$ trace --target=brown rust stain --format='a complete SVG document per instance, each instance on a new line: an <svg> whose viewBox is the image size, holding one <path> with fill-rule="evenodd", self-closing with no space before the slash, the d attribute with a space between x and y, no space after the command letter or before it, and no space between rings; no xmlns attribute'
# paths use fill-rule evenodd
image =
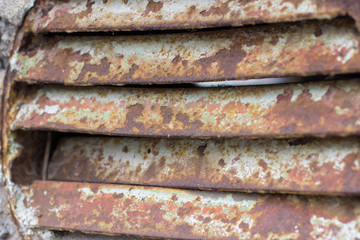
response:
<svg viewBox="0 0 360 240"><path fill-rule="evenodd" d="M353 113L360 113L358 104L356 103L360 96L356 90L351 90L347 92L335 86L330 86L328 90L322 98L322 101L313 101L310 89L304 89L300 95L292 102L291 99L293 94L291 90L284 89L284 94L278 95L278 101L275 108L273 108L271 112L265 116L266 120L274 124L286 123L281 129L281 133L285 135L291 132L296 132L298 127L295 121L305 123L306 121L306 126L304 126L302 131L309 129L317 129L316 131L320 132L325 128L329 129L330 132L341 124L347 124L356 121L355 118L351 117L349 113L339 114L335 111L335 108L348 109L353 107ZM293 109L289 115L286 109ZM346 115L350 116L347 119L343 119ZM311 106L311 110L306 106ZM353 99L350 102L349 99Z"/></svg>
<svg viewBox="0 0 360 240"><path fill-rule="evenodd" d="M252 234L258 233L263 238L270 238L269 233L273 234L284 235L289 234L294 232L294 227L298 230L301 235L299 239L309 239L313 227L310 221L311 217L314 213L312 212L308 212L309 206L309 202L305 201L301 201L297 203L291 201L287 201L278 197L274 197L268 201L256 205L254 209L251 210L250 214L256 217L256 213L261 213L261 217L257 218L254 222L254 224L251 229ZM277 205L279 201L284 201L281 208L275 208L271 206ZM270 224L275 218L283 224L280 225L274 224ZM298 215L301 210L302 214Z"/></svg>
<svg viewBox="0 0 360 240"><path fill-rule="evenodd" d="M233 2L233 0L228 0L228 1L221 3L220 2L220 6L211 6L209 10L206 11L206 10L200 12L200 15L204 17L208 17L212 15L216 15L223 16L230 12L231 11L228 5L229 5L230 2ZM243 0L242 2L244 2Z"/></svg>
<svg viewBox="0 0 360 240"><path fill-rule="evenodd" d="M171 200L176 201L178 200L177 195L175 194L173 194L171 198Z"/></svg>
<svg viewBox="0 0 360 240"><path fill-rule="evenodd" d="M215 63L219 68L219 73L223 71L223 75L232 76L236 75L237 66L243 59L247 54L242 48L242 44L234 43L230 47L230 49L222 49L217 52L214 56L201 58L195 61L195 66L200 66L200 71L202 76L208 75L213 68Z"/></svg>
<svg viewBox="0 0 360 240"><path fill-rule="evenodd" d="M143 123L137 122L136 119L140 116L142 115L142 111L144 110L144 106L140 104L136 104L129 107L128 106L126 117L126 125L127 125L129 129L137 128L138 129L143 129L144 127Z"/></svg>
<svg viewBox="0 0 360 240"><path fill-rule="evenodd" d="M89 63L85 64L81 71L78 78L76 82L80 83L85 82L96 82L97 79L102 76L106 76L110 73L109 70L111 64L109 60L105 57L104 57L100 62L99 64L91 64ZM81 56L80 59L89 59L91 58L89 54L88 53ZM92 75L95 74L94 76Z"/></svg>
<svg viewBox="0 0 360 240"><path fill-rule="evenodd" d="M299 239L307 239L312 238L311 234L314 228L313 224L310 217L314 216L313 208L317 205L316 201L306 201L304 197L299 197L299 201L292 201L291 196L289 196L284 199L279 197L275 197L256 205L250 212L249 214L253 216L260 214L260 217L254 219L254 224L251 229L252 234L259 233L264 238L270 237L269 233L273 234L277 234L280 236L293 233L294 231L294 227L301 233ZM345 223L349 222L357 217L353 210L356 204L350 202L344 207L340 207L326 199L319 200L330 208L326 211L322 208L318 209L317 216L321 216L326 219L331 218L332 215L336 215L340 222ZM283 224L280 225L270 224L275 218ZM338 227L334 225L328 226L330 228L323 232L331 231L331 229L337 230ZM272 206L279 204L279 201L282 201L281 208L275 208Z"/></svg>
<svg viewBox="0 0 360 240"><path fill-rule="evenodd" d="M180 55L177 55L172 61L173 64L178 64L181 60L181 59Z"/></svg>
<svg viewBox="0 0 360 240"><path fill-rule="evenodd" d="M95 1L96 0L88 0L86 4L86 9L87 7L86 13L88 14L92 12L92 6L94 5Z"/></svg>
<svg viewBox="0 0 360 240"><path fill-rule="evenodd" d="M189 217L189 216L195 214L193 213L200 210L200 208L199 207L195 208L192 202L187 202L187 203L183 205L178 209L177 214L180 218Z"/></svg>
<svg viewBox="0 0 360 240"><path fill-rule="evenodd" d="M225 167L226 165L225 161L223 160L225 159L220 159L218 163L221 167Z"/></svg>
<svg viewBox="0 0 360 240"><path fill-rule="evenodd" d="M190 120L188 114L179 112L175 115L175 121L181 122L182 123L182 127L181 128L185 130L188 129L191 131L191 129L196 130L198 129L203 125L205 124L200 121L201 120L196 120L193 122L188 121Z"/></svg>
<svg viewBox="0 0 360 240"><path fill-rule="evenodd" d="M168 107L163 106L159 109L161 110L161 114L163 117L163 124L169 124L171 122L173 114L172 111L172 109Z"/></svg>
<svg viewBox="0 0 360 240"><path fill-rule="evenodd" d="M266 171L268 167L268 164L262 159L260 159L258 163L259 165L263 170L264 171Z"/></svg>
<svg viewBox="0 0 360 240"><path fill-rule="evenodd" d="M146 10L144 14L145 15L146 15L150 12L154 12L155 13L160 11L161 10L163 6L163 2L161 1L156 1L158 2L151 0L149 0L147 6L146 5Z"/></svg>

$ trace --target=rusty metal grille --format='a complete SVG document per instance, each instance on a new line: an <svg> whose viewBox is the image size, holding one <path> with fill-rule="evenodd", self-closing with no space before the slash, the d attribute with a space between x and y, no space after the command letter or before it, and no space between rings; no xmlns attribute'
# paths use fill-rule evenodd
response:
<svg viewBox="0 0 360 240"><path fill-rule="evenodd" d="M124 236L175 239L360 239L360 50L360 2L353 0L240 1L120 0L39 0L29 13L17 36L4 89L2 136L2 162L8 184L10 202L14 216L28 239L35 230L83 232L89 234ZM201 82L216 82L217 87L202 87ZM273 84L269 78L281 78L282 84ZM243 86L229 86L228 80L235 80ZM261 79L262 85L255 85L248 79Z"/></svg>

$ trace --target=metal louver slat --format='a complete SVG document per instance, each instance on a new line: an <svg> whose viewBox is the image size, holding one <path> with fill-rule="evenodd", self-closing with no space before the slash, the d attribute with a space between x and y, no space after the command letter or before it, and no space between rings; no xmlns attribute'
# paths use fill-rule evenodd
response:
<svg viewBox="0 0 360 240"><path fill-rule="evenodd" d="M200 28L226 26L239 26L247 24L305 20L310 19L325 19L348 15L358 19L360 10L357 0L275 0L268 1L260 0L247 1L225 0L190 0L186 1L180 0L166 0L162 1L150 0L94 0L90 1L76 0L65 1L49 0L40 0L31 17L33 32L65 32L137 30L175 29L194 28Z"/></svg>
<svg viewBox="0 0 360 240"><path fill-rule="evenodd" d="M360 80L350 80L264 86L256 86L233 88L189 88L185 89L163 88L155 88L95 87L79 88L59 86L35 86L25 99L21 99L13 108L13 112L16 116L12 124L12 129L36 129L113 135L134 136L169 137L252 137L281 137L314 135L318 136L337 135L343 136L358 133L360 129Z"/></svg>
<svg viewBox="0 0 360 240"><path fill-rule="evenodd" d="M127 84L181 83L222 80L288 76L306 76L318 74L333 74L358 72L360 68L359 35L350 19L337 19L332 21L309 22L292 24L283 24L271 26L258 26L225 30L184 33L176 33L133 36L60 36L41 38L29 42L27 46L19 49L12 60L12 71L18 73L14 76L15 80L46 83L58 83L76 85Z"/></svg>
<svg viewBox="0 0 360 240"><path fill-rule="evenodd" d="M63 138L55 151L49 166L49 180L127 184L158 186L178 188L207 189L217 190L291 192L301 193L332 194L356 194L360 192L360 142L358 138L314 139L274 140L240 140L236 139L226 140L195 140L185 139L177 140L130 138L89 137Z"/></svg>
<svg viewBox="0 0 360 240"><path fill-rule="evenodd" d="M277 195L267 195L194 191L189 191L157 188L70 182L58 182L36 181L29 190L28 206L32 211L40 213L34 223L38 227L67 230L73 230L111 234L131 234L135 235L182 239L316 239L320 237L343 239L355 239L360 237L358 229L360 218L360 205L357 198L314 197Z"/></svg>

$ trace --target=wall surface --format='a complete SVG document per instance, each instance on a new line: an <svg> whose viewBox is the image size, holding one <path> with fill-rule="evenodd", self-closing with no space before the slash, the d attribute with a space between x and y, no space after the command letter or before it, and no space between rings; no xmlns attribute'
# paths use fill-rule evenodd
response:
<svg viewBox="0 0 360 240"><path fill-rule="evenodd" d="M34 0L0 0L0 69L0 89L1 91L5 75L5 69L7 68L9 60L9 56L12 45L18 26L20 26L23 20L25 13L33 6ZM1 163L0 166L0 240L14 240L20 239L20 236L10 214L9 206L5 186L5 182L2 170Z"/></svg>

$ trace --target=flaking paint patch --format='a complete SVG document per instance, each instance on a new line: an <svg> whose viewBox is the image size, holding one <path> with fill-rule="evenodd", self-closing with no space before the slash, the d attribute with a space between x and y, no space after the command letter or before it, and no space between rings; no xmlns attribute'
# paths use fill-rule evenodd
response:
<svg viewBox="0 0 360 240"><path fill-rule="evenodd" d="M311 95L311 99L314 101L321 101L321 100L326 94L327 93L328 93L330 86L314 86L314 87L309 90L309 91Z"/></svg>
<svg viewBox="0 0 360 240"><path fill-rule="evenodd" d="M338 218L330 219L326 219L323 217L318 217L314 215L310 220L314 230L310 233L311 237L315 239L335 239L333 238L342 239L356 239L360 238L360 234L358 230L360 226L360 217L352 221L348 222L345 224L337 219ZM332 226L336 226L337 230L336 231L330 230Z"/></svg>
<svg viewBox="0 0 360 240"><path fill-rule="evenodd" d="M55 105L51 106L45 106L44 113L53 114L54 114L59 111L60 108L59 105Z"/></svg>
<svg viewBox="0 0 360 240"><path fill-rule="evenodd" d="M359 50L359 43L360 42L349 39L345 42L341 42L343 41L339 39L339 43L338 47L337 52L341 53L336 59L343 64L344 64L357 54L358 54Z"/></svg>
<svg viewBox="0 0 360 240"><path fill-rule="evenodd" d="M8 147L6 152L5 163L3 166L5 166L4 171L6 170L8 172L9 169L7 169L8 164L15 160L20 154L21 145L16 142L18 141L15 141L15 138L13 134L9 134L8 137Z"/></svg>
<svg viewBox="0 0 360 240"><path fill-rule="evenodd" d="M23 230L27 229L31 230L30 229L34 227L38 224L38 209L30 206L34 203L33 202L31 198L35 194L32 190L27 187L23 187L21 188L10 181L7 185L7 187L9 190L10 195L10 199L14 199L14 206L16 215L15 216L20 224ZM25 195L24 192L28 192Z"/></svg>

